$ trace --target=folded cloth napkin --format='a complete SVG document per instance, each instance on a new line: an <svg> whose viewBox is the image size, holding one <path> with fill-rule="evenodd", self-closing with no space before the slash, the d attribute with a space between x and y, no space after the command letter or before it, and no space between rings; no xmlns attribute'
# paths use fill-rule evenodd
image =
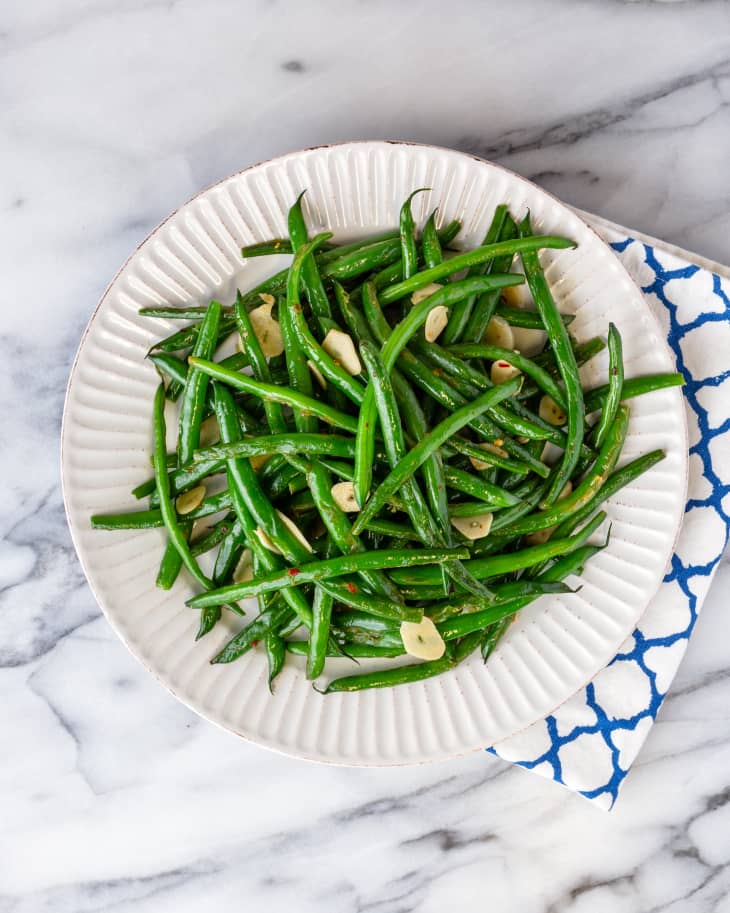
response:
<svg viewBox="0 0 730 913"><path fill-rule="evenodd" d="M625 641L615 659L586 686L551 715L488 750L498 756L554 780L609 810L614 805L620 788L647 735L677 671L727 541L730 524L730 278L730 269L583 213L595 230L609 243L643 293L663 328L685 381L684 391L690 450L688 499L682 528L666 578L633 634Z"/></svg>

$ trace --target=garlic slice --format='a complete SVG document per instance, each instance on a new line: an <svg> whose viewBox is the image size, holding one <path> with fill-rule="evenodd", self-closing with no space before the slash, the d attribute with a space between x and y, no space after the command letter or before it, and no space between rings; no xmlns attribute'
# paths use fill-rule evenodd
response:
<svg viewBox="0 0 730 913"><path fill-rule="evenodd" d="M180 495L176 500L176 510L178 514L185 515L191 512L200 506L207 493L206 485L199 485Z"/></svg>
<svg viewBox="0 0 730 913"><path fill-rule="evenodd" d="M254 471L258 473L261 468L271 459L272 454L262 454L260 455L256 455L249 458L249 462Z"/></svg>
<svg viewBox="0 0 730 913"><path fill-rule="evenodd" d="M527 544L532 546L546 544L549 539L556 528L556 526L552 526L547 528L527 534L525 537L525 541Z"/></svg>
<svg viewBox="0 0 730 913"><path fill-rule="evenodd" d="M497 385L505 382L521 374L521 371L507 361L501 359L492 363L490 371L490 378L493 384Z"/></svg>
<svg viewBox="0 0 730 913"><path fill-rule="evenodd" d="M202 448L210 446L218 442L220 438L216 415L211 415L201 423L198 446Z"/></svg>
<svg viewBox="0 0 730 913"><path fill-rule="evenodd" d="M514 336L512 328L506 320L498 315L491 318L487 328L484 337L486 343L499 346L503 348L511 349L515 349Z"/></svg>
<svg viewBox="0 0 730 913"><path fill-rule="evenodd" d="M424 331L425 333L425 338L427 342L435 342L436 340L446 327L448 322L448 309L442 305L436 305L429 313L426 319Z"/></svg>
<svg viewBox="0 0 730 913"><path fill-rule="evenodd" d="M430 283L415 291L411 296L411 301L413 305L417 305L424 300L434 294L442 288L442 285L438 283Z"/></svg>
<svg viewBox="0 0 730 913"><path fill-rule="evenodd" d="M451 524L464 536L470 540L476 540L486 537L489 533L492 523L493 517L492 513L486 512L485 513L476 515L469 517L451 517Z"/></svg>
<svg viewBox="0 0 730 913"><path fill-rule="evenodd" d="M342 481L332 485L331 492L334 501L343 511L348 513L359 512L360 509L355 498L354 485L352 481Z"/></svg>
<svg viewBox="0 0 730 913"><path fill-rule="evenodd" d="M327 390L327 382L320 370L312 360L307 360L307 365L314 378L323 390Z"/></svg>
<svg viewBox="0 0 730 913"><path fill-rule="evenodd" d="M233 573L232 578L234 583L240 583L250 581L254 579L253 568L253 555L251 549L244 549Z"/></svg>
<svg viewBox="0 0 730 913"><path fill-rule="evenodd" d="M405 621L401 623L400 633L406 653L411 656L424 660L437 660L444 655L446 646L433 621L425 615L420 622L413 622Z"/></svg>
<svg viewBox="0 0 730 913"><path fill-rule="evenodd" d="M539 405L539 417L550 424L556 426L561 426L565 424L567 417L565 413L559 405L549 395L545 394L541 399Z"/></svg>
<svg viewBox="0 0 730 913"><path fill-rule="evenodd" d="M362 372L362 366L353 341L349 335L337 329L331 329L325 337L322 343L322 348L350 374L356 376Z"/></svg>
<svg viewBox="0 0 730 913"><path fill-rule="evenodd" d="M476 445L480 449L489 452L506 459L508 456L507 452L495 444L488 442L482 442ZM474 468L480 471L487 470L490 466L490 464L470 456L469 460Z"/></svg>
<svg viewBox="0 0 730 913"><path fill-rule="evenodd" d="M277 509L277 513L281 520L295 537L309 553L313 552L312 546L295 523L286 515ZM255 533L264 547L277 554L281 554L280 550L272 541L266 532L257 526Z"/></svg>
<svg viewBox="0 0 730 913"><path fill-rule="evenodd" d="M273 318L271 313L276 300L271 294L260 294L263 304L249 312L249 317L253 331L261 347L263 353L266 358L278 356L284 351L283 339L279 322Z"/></svg>

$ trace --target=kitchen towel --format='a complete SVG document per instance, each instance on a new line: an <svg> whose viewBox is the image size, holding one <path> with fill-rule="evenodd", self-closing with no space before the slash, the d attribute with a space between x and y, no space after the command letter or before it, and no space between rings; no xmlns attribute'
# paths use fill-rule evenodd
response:
<svg viewBox="0 0 730 913"><path fill-rule="evenodd" d="M676 359L677 368L685 377L684 391L689 441L689 473L688 496L682 529L665 580L632 635L625 641L615 659L586 686L551 715L488 750L500 757L554 780L609 810L655 719L677 671L727 541L730 524L730 270L689 253L583 213L581 214L610 245L646 297L665 332Z"/></svg>

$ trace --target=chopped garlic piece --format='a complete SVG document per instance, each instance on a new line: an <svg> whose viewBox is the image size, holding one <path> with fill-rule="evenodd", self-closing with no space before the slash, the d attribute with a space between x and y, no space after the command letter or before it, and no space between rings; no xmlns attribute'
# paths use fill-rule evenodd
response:
<svg viewBox="0 0 730 913"><path fill-rule="evenodd" d="M434 294L442 288L442 285L437 283L430 283L415 291L411 296L411 301L413 305L417 305L424 300Z"/></svg>
<svg viewBox="0 0 730 913"><path fill-rule="evenodd" d="M263 454L259 455L253 456L249 458L250 465L256 473L271 459L272 454Z"/></svg>
<svg viewBox="0 0 730 913"><path fill-rule="evenodd" d="M400 632L404 647L408 655L425 660L437 660L444 655L446 647L444 642L433 621L425 615L420 622L411 622L405 621L401 623Z"/></svg>
<svg viewBox="0 0 730 913"><path fill-rule="evenodd" d="M295 523L287 516L279 510L277 509L277 513L283 522L299 542L305 547L308 552L313 553L313 548L309 542Z"/></svg>
<svg viewBox="0 0 730 913"><path fill-rule="evenodd" d="M327 334L322 343L322 348L350 374L356 376L362 372L362 366L353 341L349 335L337 329L331 329Z"/></svg>
<svg viewBox="0 0 730 913"><path fill-rule="evenodd" d="M495 444L488 442L481 442L476 446L480 449L504 458L508 457L507 452ZM490 464L470 456L469 459L473 467L479 471L485 470L489 468Z"/></svg>
<svg viewBox="0 0 730 913"><path fill-rule="evenodd" d="M278 356L284 351L283 339L279 322L272 317L272 309L275 303L273 295L261 294L263 304L249 312L249 317L253 331L261 347L263 353L266 358Z"/></svg>
<svg viewBox="0 0 730 913"><path fill-rule="evenodd" d="M492 523L493 516L491 512L467 517L451 517L451 524L464 536L468 539L475 540L486 537L489 533Z"/></svg>
<svg viewBox="0 0 730 913"><path fill-rule="evenodd" d="M501 384L521 374L521 370L515 367L507 361L501 359L492 363L490 374L491 381L496 385Z"/></svg>
<svg viewBox="0 0 730 913"><path fill-rule="evenodd" d="M527 544L532 546L545 544L549 539L556 528L554 525L545 529L530 533L525 536L525 540Z"/></svg>
<svg viewBox="0 0 730 913"><path fill-rule="evenodd" d="M358 512L360 509L355 498L354 485L352 481L342 481L333 485L331 489L332 496L336 504L345 512Z"/></svg>
<svg viewBox="0 0 730 913"><path fill-rule="evenodd" d="M207 493L206 485L199 485L180 495L176 500L176 509L178 514L185 515L191 512L200 506Z"/></svg>
<svg viewBox="0 0 730 913"><path fill-rule="evenodd" d="M435 342L447 325L448 321L448 309L442 305L438 305L431 310L426 318L425 327L425 338L427 342Z"/></svg>
<svg viewBox="0 0 730 913"><path fill-rule="evenodd" d="M556 426L561 426L565 424L567 417L565 413L559 405L555 402L553 398L546 394L541 399L539 405L539 417L550 424Z"/></svg>
<svg viewBox="0 0 730 913"><path fill-rule="evenodd" d="M487 328L484 337L486 343L509 349L515 349L513 329L503 317L495 316L491 318Z"/></svg>
<svg viewBox="0 0 730 913"><path fill-rule="evenodd" d="M232 578L234 583L240 583L250 581L254 579L253 568L253 555L251 549L244 549L233 573Z"/></svg>
<svg viewBox="0 0 730 913"><path fill-rule="evenodd" d="M307 365L310 371L320 387L324 390L328 389L327 388L327 382L325 378L318 367L314 363L312 360L307 360Z"/></svg>

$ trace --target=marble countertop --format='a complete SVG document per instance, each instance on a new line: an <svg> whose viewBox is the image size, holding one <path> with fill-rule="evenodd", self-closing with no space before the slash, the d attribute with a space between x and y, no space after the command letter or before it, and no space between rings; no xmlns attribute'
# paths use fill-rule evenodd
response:
<svg viewBox="0 0 730 913"><path fill-rule="evenodd" d="M399 913L491 909L506 913L728 913L730 909L730 726L726 599L730 564L723 563L676 682L614 812L606 814L557 786L482 754L434 766L386 770L339 769L297 762L247 745L196 717L158 686L115 639L85 583L66 529L58 477L58 437L66 378L82 331L101 292L122 261L159 220L202 187L253 161L308 145L347 139L393 137L453 146L501 161L578 206L724 262L730 262L730 4L714 0L668 3L579 0L390 4L384 0L300 3L266 0L8 0L0 25L2 129L0 385L7 426L2 454L6 502L0 528L0 913L150 913L240 909L308 913Z"/></svg>

